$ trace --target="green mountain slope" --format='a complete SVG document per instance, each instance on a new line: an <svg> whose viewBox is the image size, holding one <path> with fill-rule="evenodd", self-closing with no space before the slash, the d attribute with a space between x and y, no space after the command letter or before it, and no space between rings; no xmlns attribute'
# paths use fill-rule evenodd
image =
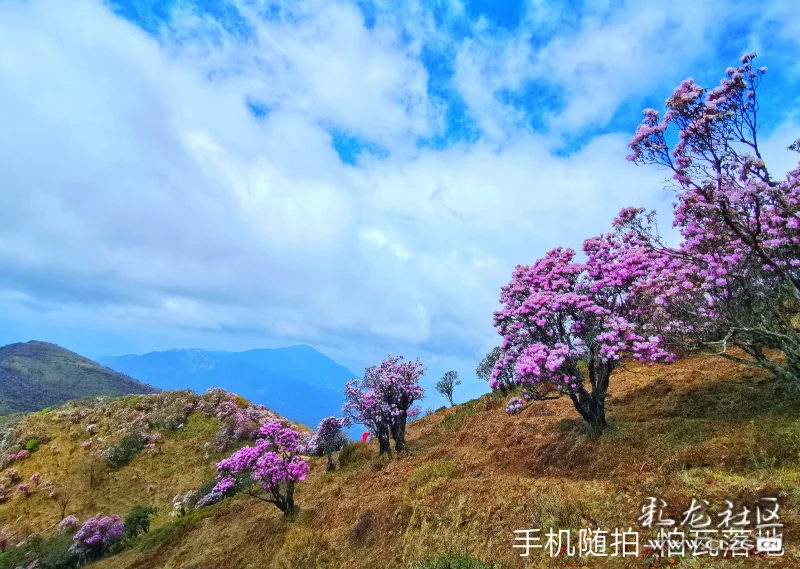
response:
<svg viewBox="0 0 800 569"><path fill-rule="evenodd" d="M37 341L0 346L0 414L37 411L69 400L98 395L115 396L130 394L156 393L158 389L121 374L56 345Z"/></svg>

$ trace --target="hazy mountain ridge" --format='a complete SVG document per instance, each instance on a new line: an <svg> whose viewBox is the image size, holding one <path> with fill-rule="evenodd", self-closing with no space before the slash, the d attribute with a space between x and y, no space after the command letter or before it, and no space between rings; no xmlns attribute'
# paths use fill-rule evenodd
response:
<svg viewBox="0 0 800 569"><path fill-rule="evenodd" d="M38 341L0 346L0 414L15 412L29 412L60 404L69 400L100 395L113 396L154 393L160 390L56 345Z"/></svg>
<svg viewBox="0 0 800 569"><path fill-rule="evenodd" d="M243 352L209 351L198 349L178 349L144 354L100 358L101 362L111 368L141 379L164 389L191 389L200 393L211 387L221 387L269 407L282 415L313 427L324 417L339 414L342 405L344 384L355 376L347 369L309 346L294 346L285 348L252 350Z"/></svg>

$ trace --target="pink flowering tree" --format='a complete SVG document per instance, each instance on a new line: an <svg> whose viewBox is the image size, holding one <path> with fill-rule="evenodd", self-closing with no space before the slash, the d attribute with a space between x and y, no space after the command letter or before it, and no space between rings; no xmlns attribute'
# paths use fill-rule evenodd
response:
<svg viewBox="0 0 800 569"><path fill-rule="evenodd" d="M633 283L643 276L643 267L632 253L632 246L620 239L615 233L584 241L583 249L588 259L586 263L575 263L573 250L556 248L530 266L518 266L509 284L502 287L500 301L505 306L495 314L495 326L504 339L490 382L513 368L517 383L522 385L527 398L544 399L567 395L587 424L590 436L599 437L606 426L605 405L612 371L620 366L623 356L630 355L642 361L670 361L673 357L660 346L661 340L658 336L646 337L636 311L631 292Z"/></svg>
<svg viewBox="0 0 800 569"><path fill-rule="evenodd" d="M313 446L314 454L319 454L327 457L327 470L332 471L336 468L333 458L333 452L340 450L349 443L349 439L342 429L345 426L346 420L331 416L324 419L320 422L312 438L309 446Z"/></svg>
<svg viewBox="0 0 800 569"><path fill-rule="evenodd" d="M232 456L217 464L217 483L211 494L225 495L237 490L263 501L274 504L287 516L295 512L294 492L296 483L304 481L309 471L309 465L300 455L302 448L299 434L290 428L283 427L280 422L274 421L263 426L258 430L259 436L253 446L245 446L236 451Z"/></svg>
<svg viewBox="0 0 800 569"><path fill-rule="evenodd" d="M425 374L425 369L418 360L404 361L404 357L388 355L378 366L372 366L366 369L363 380L353 380L347 384L345 391L346 402L343 408L343 414L357 423L365 425L380 442L380 454L386 453L391 454L387 437L391 436L395 443L395 450L401 453L405 448L405 436L408 413L414 403L424 398L424 389L419 384L419 380Z"/></svg>
<svg viewBox="0 0 800 569"><path fill-rule="evenodd" d="M364 425L368 431L379 443L379 455L387 454L391 456L390 436L391 416L391 407L385 403L378 392L372 386L372 375L376 367L372 366L366 370L364 379L354 379L346 383L344 394L345 402L342 408L342 413L345 420L345 426L356 424Z"/></svg>
<svg viewBox="0 0 800 569"><path fill-rule="evenodd" d="M640 286L643 312L649 312L653 332L661 334L672 347L709 353L768 370L782 378L797 382L800 377L800 181L800 167L788 173L783 180L770 174L759 149L757 88L766 68L753 68L754 52L744 55L739 66L727 69L722 83L708 92L690 79L684 80L667 101L663 119L655 109L645 109L645 117L630 143L633 153L627 158L637 164L656 164L672 171L676 195L673 225L678 228L683 239L678 247L667 246L657 232L653 216L639 209L624 209L616 225L650 249L651 277L644 279ZM729 351L732 346L742 350L744 357ZM670 146L671 133L677 133L677 142ZM796 142L789 149L799 150Z"/></svg>
<svg viewBox="0 0 800 569"><path fill-rule="evenodd" d="M85 522L73 537L73 543L69 551L82 559L89 560L101 557L114 544L122 539L124 526L118 515L108 516L100 513Z"/></svg>

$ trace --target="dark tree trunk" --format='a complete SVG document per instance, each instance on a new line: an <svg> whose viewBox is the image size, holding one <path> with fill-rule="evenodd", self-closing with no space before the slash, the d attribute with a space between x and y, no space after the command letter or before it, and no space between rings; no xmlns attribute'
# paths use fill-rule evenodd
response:
<svg viewBox="0 0 800 569"><path fill-rule="evenodd" d="M392 434L395 444L395 450L398 452L405 450L405 437L407 416L406 411L402 411L393 419L392 430Z"/></svg>
<svg viewBox="0 0 800 569"><path fill-rule="evenodd" d="M390 441L390 434L388 426L381 426L376 434L379 442L379 456L386 454L390 457L392 456Z"/></svg>
<svg viewBox="0 0 800 569"><path fill-rule="evenodd" d="M570 397L576 409L586 422L588 433L591 438L599 438L607 426L605 411L605 400L607 396L610 375L615 366L613 363L596 363L590 360L588 364L590 385L593 389L588 393L582 385L576 393L570 393Z"/></svg>
<svg viewBox="0 0 800 569"><path fill-rule="evenodd" d="M326 471L331 471L335 470L335 465L332 456L332 452L327 452L326 454L328 462L327 461L327 466Z"/></svg>
<svg viewBox="0 0 800 569"><path fill-rule="evenodd" d="M283 511L285 516L291 515L295 513L295 504L293 496L294 494L294 484L287 485L285 496L282 497L282 504L278 504L278 507Z"/></svg>

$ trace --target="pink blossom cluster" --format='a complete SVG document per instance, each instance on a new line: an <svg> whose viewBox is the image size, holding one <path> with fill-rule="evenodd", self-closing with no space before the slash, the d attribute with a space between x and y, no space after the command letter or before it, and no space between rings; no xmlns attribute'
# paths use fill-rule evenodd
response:
<svg viewBox="0 0 800 569"><path fill-rule="evenodd" d="M80 557L89 559L101 556L112 545L123 538L124 525L118 515L106 516L102 513L98 514L86 521L73 538L73 542L70 551Z"/></svg>
<svg viewBox="0 0 800 569"><path fill-rule="evenodd" d="M630 143L633 153L628 159L641 164L657 164L671 169L677 186L673 225L678 228L684 241L677 248L664 245L651 219L640 210L624 209L616 223L644 248L650 249L645 264L650 276L639 283L637 294L651 302L641 310L652 331L663 334L671 343L682 348L709 350L729 358L728 346L740 347L750 358L742 362L768 369L795 382L800 373L800 341L786 309L800 302L800 167L790 171L782 181L771 176L760 153L757 135L757 88L766 68L753 69L754 52L741 57L741 65L727 69L720 84L708 92L686 79L666 102L668 110L664 120L654 128L652 109L645 110L645 120ZM671 151L666 143L665 133L674 127L679 140ZM786 357L785 364L764 354L766 349L779 349Z"/></svg>
<svg viewBox="0 0 800 569"><path fill-rule="evenodd" d="M512 397L509 401L505 409L506 413L510 415L515 415L519 414L523 410L524 404L523 400L518 397Z"/></svg>
<svg viewBox="0 0 800 569"><path fill-rule="evenodd" d="M63 534L71 532L77 529L80 524L79 519L74 515L69 515L60 521L58 525L58 530L60 534Z"/></svg>
<svg viewBox="0 0 800 569"><path fill-rule="evenodd" d="M212 492L218 495L225 495L233 489L238 480L254 486L259 485L267 495L267 500L275 504L285 513L294 509L293 495L295 483L304 481L309 471L309 464L300 456L301 448L299 434L290 428L283 427L280 422L276 421L261 426L258 431L259 437L253 446L245 446L236 451L232 456L219 462L217 466L218 482Z"/></svg>
<svg viewBox="0 0 800 569"><path fill-rule="evenodd" d="M93 442L92 440L88 440L83 442L79 445L85 450L87 450L91 448L93 444Z"/></svg>
<svg viewBox="0 0 800 569"><path fill-rule="evenodd" d="M323 419L318 425L316 430L306 443L306 453L313 455L325 455L328 459L327 469L332 471L335 467L332 456L332 453L341 449L348 444L349 440L347 436L342 430L345 425L346 420L332 416Z"/></svg>
<svg viewBox="0 0 800 569"><path fill-rule="evenodd" d="M660 335L648 335L639 316L634 289L636 283L647 276L647 266L641 262L643 250L616 232L584 241L583 250L587 260L583 264L575 261L575 252L570 249L556 248L529 266L517 266L510 282L501 289L500 301L504 308L495 313L494 323L503 340L501 351L490 377L490 386L498 387L500 377L509 375L508 368L513 366L515 380L524 386L531 398L549 398L551 393L568 395L587 422L593 435L598 435L605 425L604 403L610 375L626 354L644 362L671 361L675 357L664 348Z"/></svg>

